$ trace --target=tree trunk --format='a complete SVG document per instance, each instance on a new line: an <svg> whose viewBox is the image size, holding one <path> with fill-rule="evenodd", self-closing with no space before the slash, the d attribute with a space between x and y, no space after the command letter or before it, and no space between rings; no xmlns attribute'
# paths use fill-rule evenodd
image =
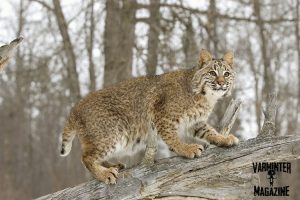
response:
<svg viewBox="0 0 300 200"><path fill-rule="evenodd" d="M158 0L151 0L150 3L150 9L149 7L150 13L149 24L148 43L148 55L147 59L146 66L147 75L155 75L158 61L158 46L159 42L160 22L160 5L159 7L160 1Z"/></svg>
<svg viewBox="0 0 300 200"><path fill-rule="evenodd" d="M86 26L87 33L86 31L86 46L88 55L89 67L89 71L90 83L89 88L90 92L92 92L96 90L96 82L95 65L93 59L94 40L95 25L94 14L94 0L91 0L89 3L89 8L86 15L86 20L89 21L89 25L88 29Z"/></svg>
<svg viewBox="0 0 300 200"><path fill-rule="evenodd" d="M270 62L270 58L267 52L268 44L267 46L267 41L264 31L265 33L265 27L261 14L261 10L260 1L258 0L253 0L254 12L255 15L257 19L257 26L258 26L261 43L261 48L262 56L264 71L263 75L264 77L264 85L262 93L263 99L265 102L266 100L266 94L267 94L271 91L274 86L274 77L271 68Z"/></svg>
<svg viewBox="0 0 300 200"><path fill-rule="evenodd" d="M207 27L209 38L210 41L212 41L212 47L210 47L211 52L213 52L213 55L217 56L218 52L218 42L217 25L217 11L216 2L215 0L211 0L209 6L208 10L207 15L208 22Z"/></svg>
<svg viewBox="0 0 300 200"><path fill-rule="evenodd" d="M76 57L74 51L73 45L70 38L66 21L61 7L60 0L53 0L54 10L54 12L58 26L63 42L63 47L66 55L67 63L68 80L68 84L70 89L70 95L72 99L73 102L79 101L80 97L80 91L78 75L76 67Z"/></svg>
<svg viewBox="0 0 300 200"><path fill-rule="evenodd" d="M256 121L258 129L259 130L261 130L261 94L259 90L259 72L258 68L255 63L255 57L251 48L251 45L249 41L246 45L247 46L246 51L247 49L248 60L252 74L254 78L255 92L255 109ZM249 34L248 32L247 37L250 37L250 33Z"/></svg>
<svg viewBox="0 0 300 200"><path fill-rule="evenodd" d="M183 34L182 43L183 48L182 49L185 56L185 65L182 67L187 67L185 68L191 67L196 65L197 62L198 52L199 54L197 44L195 37L195 31L192 22L192 17L190 16L188 17L188 21L185 25L185 33Z"/></svg>
<svg viewBox="0 0 300 200"><path fill-rule="evenodd" d="M104 86L107 86L129 78L132 76L132 63L134 40L135 20L136 4L136 0L122 0L122 4L119 0L106 0L106 17L105 21L104 42L105 63L104 70Z"/></svg>
<svg viewBox="0 0 300 200"><path fill-rule="evenodd" d="M300 130L300 43L299 22L300 18L299 16L300 4L299 0L297 0L296 9L296 19L297 19L295 23L295 30L296 38L296 42L297 48L296 46L297 51L298 63L298 93L297 108L296 125L296 131L299 132Z"/></svg>

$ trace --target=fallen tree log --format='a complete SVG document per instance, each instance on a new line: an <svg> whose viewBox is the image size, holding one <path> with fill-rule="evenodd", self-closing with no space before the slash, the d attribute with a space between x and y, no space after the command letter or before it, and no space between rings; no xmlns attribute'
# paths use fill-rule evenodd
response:
<svg viewBox="0 0 300 200"><path fill-rule="evenodd" d="M180 157L176 157L164 159L151 166L141 165L134 168L125 170L120 173L118 181L116 185L106 185L95 180L82 184L72 188L68 188L39 198L39 200L56 199L141 199L166 199L172 197L172 199L179 199L190 197L198 197L193 199L248 199L253 197L253 186L258 185L260 181L258 175L253 173L252 162L261 162L290 161L300 158L300 135L291 135L280 137L261 137L242 142L238 146L227 149L215 147L204 151L200 158L194 159L185 159Z"/></svg>

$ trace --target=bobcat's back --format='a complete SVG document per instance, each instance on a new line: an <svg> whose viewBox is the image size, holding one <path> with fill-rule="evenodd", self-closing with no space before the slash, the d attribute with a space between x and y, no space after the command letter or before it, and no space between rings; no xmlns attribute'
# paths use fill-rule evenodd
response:
<svg viewBox="0 0 300 200"><path fill-rule="evenodd" d="M69 118L66 122L63 137L63 142L61 154L63 156L67 155L71 149L71 144L75 134L78 133L79 137L86 135L93 137L94 143L99 133L99 129L103 131L100 135L104 135L109 139L113 140L117 137L110 132L117 132L124 135L124 144L133 143L136 140L147 140L147 132L154 131L150 123L153 119L154 112L158 111L163 112L176 111L181 110L190 105L188 98L190 91L188 79L191 75L192 69L167 73L162 75L140 77L127 80L114 85L92 93L88 95L77 103L73 108L70 114ZM175 101L181 104L171 107L162 106L168 101ZM115 123L118 124L116 128Z"/></svg>

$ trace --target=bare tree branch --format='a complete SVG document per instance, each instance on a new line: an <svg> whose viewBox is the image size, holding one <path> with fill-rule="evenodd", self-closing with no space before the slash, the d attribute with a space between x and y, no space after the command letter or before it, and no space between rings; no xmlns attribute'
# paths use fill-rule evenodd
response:
<svg viewBox="0 0 300 200"><path fill-rule="evenodd" d="M30 1L38 3L50 11L54 12L54 7L53 9L50 5L43 1L39 0L30 0Z"/></svg>
<svg viewBox="0 0 300 200"><path fill-rule="evenodd" d="M180 9L188 12L193 14L202 15L207 15L208 11L206 10L201 10L193 8L190 8L182 5L176 4L175 4L162 3L158 5L161 7L164 7L176 9ZM216 17L217 17L220 19L232 20L241 22L245 22L258 23L259 21L258 19L251 17L247 17L233 16L226 14L216 13ZM263 23L267 23L272 24L287 22L295 22L298 20L295 18L286 18L282 16L275 19L266 19L262 20ZM137 8L140 9L145 8L149 8L150 6L151 5L142 4L138 4ZM147 23L148 21L144 18L140 20L139 20L139 18L136 20L140 21Z"/></svg>
<svg viewBox="0 0 300 200"><path fill-rule="evenodd" d="M13 54L15 49L17 48L22 41L24 39L21 37L19 37L10 42L10 44L1 46L0 49L0 70L4 69L4 68Z"/></svg>

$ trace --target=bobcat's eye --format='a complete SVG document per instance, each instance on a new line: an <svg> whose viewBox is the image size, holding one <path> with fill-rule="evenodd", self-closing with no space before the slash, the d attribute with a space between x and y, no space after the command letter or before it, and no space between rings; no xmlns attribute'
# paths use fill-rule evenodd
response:
<svg viewBox="0 0 300 200"><path fill-rule="evenodd" d="M215 71L211 71L208 73L212 76L217 76L217 75Z"/></svg>
<svg viewBox="0 0 300 200"><path fill-rule="evenodd" d="M229 72L225 72L224 75L224 77L227 77L231 74Z"/></svg>

